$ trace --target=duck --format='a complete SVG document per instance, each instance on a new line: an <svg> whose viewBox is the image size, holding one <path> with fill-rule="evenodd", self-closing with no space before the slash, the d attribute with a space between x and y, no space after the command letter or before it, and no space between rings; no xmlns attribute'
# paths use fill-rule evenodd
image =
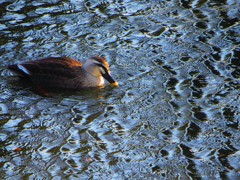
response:
<svg viewBox="0 0 240 180"><path fill-rule="evenodd" d="M29 81L35 85L47 88L70 89L75 90L84 88L95 87L102 87L105 85L107 80L113 87L118 87L118 82L113 79L110 73L109 65L106 59L98 56L95 56L88 59L83 63L79 61L66 57L51 57L30 61L25 62L23 63L10 65L7 67L12 73L16 75L20 78Z"/></svg>

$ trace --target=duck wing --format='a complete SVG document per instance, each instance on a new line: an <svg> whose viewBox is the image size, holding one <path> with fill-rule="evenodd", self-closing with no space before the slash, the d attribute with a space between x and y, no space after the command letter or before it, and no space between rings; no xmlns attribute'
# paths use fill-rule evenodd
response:
<svg viewBox="0 0 240 180"><path fill-rule="evenodd" d="M15 73L20 77L27 79L30 79L34 84L39 85L46 87L67 88L74 88L78 85L76 85L76 81L78 81L77 84L82 83L79 81L79 77L83 74L82 68L82 64L78 61L68 58L63 58L49 57L51 58L40 59L42 60L29 61L21 64L11 65L7 68L9 69Z"/></svg>

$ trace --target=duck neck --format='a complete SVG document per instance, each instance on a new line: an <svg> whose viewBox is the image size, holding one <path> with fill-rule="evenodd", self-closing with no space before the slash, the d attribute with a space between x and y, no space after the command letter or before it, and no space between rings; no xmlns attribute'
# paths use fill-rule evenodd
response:
<svg viewBox="0 0 240 180"><path fill-rule="evenodd" d="M86 77L84 81L84 84L89 87L99 86L103 86L104 84L104 78L101 76L94 76L90 73L86 72Z"/></svg>

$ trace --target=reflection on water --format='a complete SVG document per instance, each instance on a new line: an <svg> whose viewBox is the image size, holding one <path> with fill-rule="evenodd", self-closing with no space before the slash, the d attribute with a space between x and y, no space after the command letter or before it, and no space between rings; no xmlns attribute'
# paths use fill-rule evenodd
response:
<svg viewBox="0 0 240 180"><path fill-rule="evenodd" d="M5 0L0 2L0 12L1 16L0 29L1 36L0 45L1 76L0 81L0 128L0 177L4 179L51 178L138 179L146 178L167 179L208 179L212 177L216 179L240 179L239 132L239 49L239 16L239 2L234 0L187 1L183 0L157 1L86 1L61 1L57 0L36 2L24 1L9 1ZM9 72L4 69L7 65L49 56L67 56L82 60L94 55L103 55L109 60L113 76L121 83L119 88L90 89L78 92L58 93L53 98L45 98L33 93L30 87L9 76Z"/></svg>

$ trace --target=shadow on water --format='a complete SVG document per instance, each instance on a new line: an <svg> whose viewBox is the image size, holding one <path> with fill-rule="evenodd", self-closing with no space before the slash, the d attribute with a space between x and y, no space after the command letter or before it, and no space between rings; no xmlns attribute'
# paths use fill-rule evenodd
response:
<svg viewBox="0 0 240 180"><path fill-rule="evenodd" d="M180 0L158 1L83 1L54 0L50 1L1 1L0 42L0 58L1 64L0 91L0 179L68 178L73 179L228 179L240 179L239 132L239 95L240 83L239 54L240 50L239 43L239 2L234 0L214 0L192 1ZM81 61L95 55L103 55L108 59L113 75L120 84L118 88L111 87L87 89L76 92L55 92L53 97L43 97L34 93L29 85L16 80L5 68L7 65L52 56L67 56Z"/></svg>

